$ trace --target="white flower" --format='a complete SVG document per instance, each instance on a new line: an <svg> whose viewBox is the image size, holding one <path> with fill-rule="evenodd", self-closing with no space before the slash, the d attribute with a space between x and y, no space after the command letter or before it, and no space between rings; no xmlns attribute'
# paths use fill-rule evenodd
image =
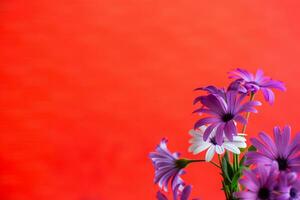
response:
<svg viewBox="0 0 300 200"><path fill-rule="evenodd" d="M212 131L209 137L206 142L203 139L203 135L206 128L206 126L201 126L199 129L195 130L193 129L189 131L189 134L194 137L188 142L192 144L189 148L189 152L192 152L193 154L197 154L203 151L207 150L206 154L205 159L207 162L211 161L215 153L220 154L222 154L227 150L236 154L240 154L240 149L238 148L246 148L246 138L242 136L245 134L238 134L237 136L233 136L233 141L229 141L226 137L224 137L224 141L222 145L218 145L215 140L215 130Z"/></svg>

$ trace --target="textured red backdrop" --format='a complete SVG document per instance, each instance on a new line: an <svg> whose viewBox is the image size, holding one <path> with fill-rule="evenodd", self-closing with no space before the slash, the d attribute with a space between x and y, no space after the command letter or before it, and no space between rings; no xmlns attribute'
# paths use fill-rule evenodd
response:
<svg viewBox="0 0 300 200"><path fill-rule="evenodd" d="M284 81L288 89L286 93L276 93L276 101L274 106L266 105L260 108L260 113L250 119L249 134L255 136L260 129L270 132L274 125L292 124L294 131L300 130L299 119L300 114L299 101L300 50L299 1L286 1L274 0L260 1L138 0L66 0L56 1L36 0L28 1L2 0L0 4L1 32L0 105L1 109L0 138L0 196L2 200L115 200L119 199L138 200L153 200L157 188L152 182L154 169L146 156L164 135L170 140L170 149L181 151L184 156L190 156L187 152L188 131L196 119L191 113L193 109L192 100L196 94L192 92L193 88L209 84L223 85L228 83L226 73L237 66L252 70L262 68L272 77ZM213 166L206 164L195 164L190 166L184 178L194 186L193 195L206 200L223 199L218 173Z"/></svg>

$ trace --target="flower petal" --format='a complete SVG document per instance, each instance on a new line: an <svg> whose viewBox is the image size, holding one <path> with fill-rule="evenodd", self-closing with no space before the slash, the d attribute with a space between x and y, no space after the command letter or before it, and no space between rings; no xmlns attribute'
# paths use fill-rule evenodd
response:
<svg viewBox="0 0 300 200"><path fill-rule="evenodd" d="M208 150L206 153L206 154L205 158L206 162L210 162L212 159L215 153L215 147L213 144Z"/></svg>

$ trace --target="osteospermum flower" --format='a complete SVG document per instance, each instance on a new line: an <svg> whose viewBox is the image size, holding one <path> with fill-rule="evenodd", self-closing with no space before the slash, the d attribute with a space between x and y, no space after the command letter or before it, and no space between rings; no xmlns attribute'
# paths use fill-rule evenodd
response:
<svg viewBox="0 0 300 200"><path fill-rule="evenodd" d="M278 176L278 172L274 166L270 167L260 167L252 171L246 170L243 171L244 178L239 180L239 183L245 187L245 191L237 192L234 194L236 198L238 198L242 200L273 200L274 198L274 189L276 185L276 181Z"/></svg>
<svg viewBox="0 0 300 200"><path fill-rule="evenodd" d="M248 112L257 112L254 106L262 105L257 101L249 101L243 104L242 102L245 96L243 95L238 95L238 92L234 91L227 91L224 98L214 94L210 94L206 96L200 96L199 101L205 106L197 110L194 112L205 113L211 116L203 118L195 123L194 130L204 125L208 125L203 135L204 142L206 141L213 130L216 129L216 134L215 139L217 144L221 145L223 142L223 137L224 133L229 140L233 142L233 136L237 134L236 122L239 122L243 124L247 123L246 119L242 115L243 113Z"/></svg>
<svg viewBox="0 0 300 200"><path fill-rule="evenodd" d="M281 173L279 176L278 185L277 183L275 195L275 200L300 200L300 182L298 178L296 173Z"/></svg>
<svg viewBox="0 0 300 200"><path fill-rule="evenodd" d="M185 159L179 159L179 153L175 152L176 153L172 153L168 150L167 145L167 141L166 139L162 139L160 143L157 147L155 152L150 152L149 156L153 163L155 170L155 174L154 181L156 185L157 183L159 187L167 192L168 190L168 185L171 181L171 185L172 191L175 191L175 187L181 184L183 184L183 181L180 176L184 173L183 168L188 164Z"/></svg>
<svg viewBox="0 0 300 200"><path fill-rule="evenodd" d="M191 192L192 187L189 185L186 186L178 185L175 187L183 187L182 192L179 192L181 191L177 189L176 192L172 193L174 194L173 197L174 200L188 200ZM162 192L158 191L156 196L157 198L157 200L168 200L168 199ZM197 199L192 199L195 200Z"/></svg>
<svg viewBox="0 0 300 200"><path fill-rule="evenodd" d="M233 141L230 141L226 138L223 139L223 143L220 145L216 143L216 141L215 137L216 133L215 129L213 129L207 141L204 141L203 136L204 133L206 129L206 126L201 126L199 129L195 130L190 130L190 135L194 137L188 141L192 144L189 148L189 152L192 152L193 154L197 154L203 151L207 150L205 158L206 162L210 162L215 154L215 153L219 154L223 154L225 151L225 149L236 154L240 154L240 149L238 148L246 148L246 141L245 137L239 135L237 136L233 136Z"/></svg>
<svg viewBox="0 0 300 200"><path fill-rule="evenodd" d="M285 126L281 132L279 127L274 127L274 140L272 140L270 136L262 132L259 135L258 139L254 138L250 139L254 147L256 147L257 151L248 152L246 155L246 159L245 164L256 164L271 165L275 161L280 171L300 171L300 158L299 154L300 146L300 134L299 132L291 142L290 139L291 129L289 126Z"/></svg>
<svg viewBox="0 0 300 200"><path fill-rule="evenodd" d="M272 90L273 89L278 89L282 91L285 91L286 89L283 83L279 81L273 80L271 78L264 76L263 70L258 69L255 75L245 70L239 68L235 70L231 72L229 72L230 76L228 77L236 79L235 80L235 82L241 83L247 90L249 92L255 93L260 90L261 90L263 94L266 101L272 104L274 102L275 98L274 94Z"/></svg>

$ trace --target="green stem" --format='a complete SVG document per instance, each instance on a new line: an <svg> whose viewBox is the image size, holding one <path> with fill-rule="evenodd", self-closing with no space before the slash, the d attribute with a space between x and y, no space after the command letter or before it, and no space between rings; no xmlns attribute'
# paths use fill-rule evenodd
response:
<svg viewBox="0 0 300 200"><path fill-rule="evenodd" d="M217 167L221 169L221 167L216 163L212 161L210 161L210 163Z"/></svg>
<svg viewBox="0 0 300 200"><path fill-rule="evenodd" d="M222 162L221 157L218 153L218 158L220 167L222 170Z"/></svg>
<svg viewBox="0 0 300 200"><path fill-rule="evenodd" d="M247 125L247 123L243 125L242 131L243 135L246 131ZM255 96L254 92L253 94L252 92L250 95L250 101L253 101ZM247 112L246 115L246 121L248 122L250 116L250 112Z"/></svg>
<svg viewBox="0 0 300 200"><path fill-rule="evenodd" d="M206 162L206 160L200 160L202 159L198 160L189 160L188 159L187 164L197 162ZM219 168L221 168L218 164L212 161L210 161L210 163Z"/></svg>
<svg viewBox="0 0 300 200"><path fill-rule="evenodd" d="M238 171L239 169L239 154L234 154L233 157L233 167L235 171ZM247 122L247 123L243 125L242 129L242 133L245 134L247 126L248 121L250 116L250 112L247 112L245 118ZM255 93L251 92L249 101L253 101L254 99Z"/></svg>

